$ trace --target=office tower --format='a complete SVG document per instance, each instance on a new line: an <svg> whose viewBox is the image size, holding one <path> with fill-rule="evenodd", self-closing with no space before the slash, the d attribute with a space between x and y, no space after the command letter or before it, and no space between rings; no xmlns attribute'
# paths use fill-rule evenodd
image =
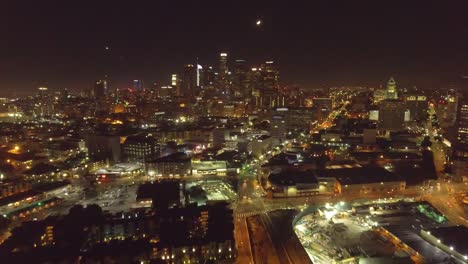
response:
<svg viewBox="0 0 468 264"><path fill-rule="evenodd" d="M452 93L447 94L446 99L446 104L438 104L437 107L437 114L442 127L449 127L454 126L457 120L457 118L458 110L461 99L461 94L452 92Z"/></svg>
<svg viewBox="0 0 468 264"><path fill-rule="evenodd" d="M405 102L397 100L385 100L381 102L379 113L379 129L387 131L399 131L404 130L405 125L404 120L405 122L405 113L407 110Z"/></svg>
<svg viewBox="0 0 468 264"><path fill-rule="evenodd" d="M104 99L104 98L107 93L107 89L108 89L106 80L99 80L95 82L95 83L93 91L92 96L94 99Z"/></svg>
<svg viewBox="0 0 468 264"><path fill-rule="evenodd" d="M217 78L217 86L218 91L222 93L223 95L228 96L231 94L229 82L228 60L228 56L227 53L221 53L220 56L219 66Z"/></svg>
<svg viewBox="0 0 468 264"><path fill-rule="evenodd" d="M266 90L277 90L279 85L279 71L276 64L272 61L268 61L264 63L263 78L263 88Z"/></svg>
<svg viewBox="0 0 468 264"><path fill-rule="evenodd" d="M457 119L456 123L457 127L457 143L466 147L468 147L468 100L464 98L463 98L460 103L459 105Z"/></svg>
<svg viewBox="0 0 468 264"><path fill-rule="evenodd" d="M208 66L210 67L205 67L204 73L202 77L203 81L202 82L203 86L207 86L214 85L216 80L216 75L214 70L212 66Z"/></svg>
<svg viewBox="0 0 468 264"><path fill-rule="evenodd" d="M268 61L263 64L261 68L252 68L250 76L249 84L251 85L254 96L256 101L256 105L260 107L271 107L284 106L284 98L280 97L278 93L279 83L279 71L276 64L272 61Z"/></svg>
<svg viewBox="0 0 468 264"><path fill-rule="evenodd" d="M133 79L133 84L132 88L136 91L142 91L144 88L143 80L141 80L135 79L134 81Z"/></svg>
<svg viewBox="0 0 468 264"><path fill-rule="evenodd" d="M387 83L387 88L386 99L398 99L398 92L396 87L396 83L392 76Z"/></svg>
<svg viewBox="0 0 468 264"><path fill-rule="evenodd" d="M38 97L42 99L45 99L43 98L47 97L48 92L48 88L46 87L39 87L38 90Z"/></svg>
<svg viewBox="0 0 468 264"><path fill-rule="evenodd" d="M182 82L182 96L187 97L185 98L193 99L194 96L196 96L196 72L195 68L193 64L186 64L188 65L184 65L183 77Z"/></svg>
<svg viewBox="0 0 468 264"><path fill-rule="evenodd" d="M203 68L200 64L197 64L196 73L196 83L197 87L201 87L202 82L202 78Z"/></svg>
<svg viewBox="0 0 468 264"><path fill-rule="evenodd" d="M49 116L53 111L53 105L51 101L51 97L49 97L49 91L47 87L39 87L38 90L38 100L37 104L34 105L34 112L38 115L42 117L45 116Z"/></svg>
<svg viewBox="0 0 468 264"><path fill-rule="evenodd" d="M452 163L451 167L453 174L453 179L458 181L468 177L468 100L465 98L461 98L458 103L458 108L456 120L456 132L457 132L455 141L452 145L452 150L453 150L451 162Z"/></svg>
<svg viewBox="0 0 468 264"><path fill-rule="evenodd" d="M174 92L174 87L172 86L161 86L158 90L158 96L162 98L168 98L174 95L177 92Z"/></svg>
<svg viewBox="0 0 468 264"><path fill-rule="evenodd" d="M99 161L108 160L114 162L119 162L121 157L121 152L120 137L115 135L106 135L100 134L92 133L87 136L86 145L88 149L88 153L90 160L95 161Z"/></svg>
<svg viewBox="0 0 468 264"><path fill-rule="evenodd" d="M179 74L172 74L171 79L171 85L175 91L175 94L176 96L180 96L181 94L181 85L182 81Z"/></svg>
<svg viewBox="0 0 468 264"><path fill-rule="evenodd" d="M257 96L260 94L260 90L262 89L263 85L262 68L258 68L254 67L249 71L248 76L249 89L253 92L253 94Z"/></svg>
<svg viewBox="0 0 468 264"><path fill-rule="evenodd" d="M221 77L225 77L227 75L228 71L228 54L226 53L222 53L220 54L219 69L219 73Z"/></svg>
<svg viewBox="0 0 468 264"><path fill-rule="evenodd" d="M421 94L405 94L403 98L405 101L410 112L410 120L413 121L422 121L426 119L427 115L427 108L428 104L426 96Z"/></svg>
<svg viewBox="0 0 468 264"><path fill-rule="evenodd" d="M233 83L234 93L236 97L247 97L251 96L252 93L250 89L249 90L248 70L245 60L240 60L240 59L235 61L233 75Z"/></svg>
<svg viewBox="0 0 468 264"><path fill-rule="evenodd" d="M144 162L148 160L152 160L157 158L159 156L160 148L156 141L153 137L149 135L140 134L138 135L134 135L127 137L125 141L122 145L122 153L125 160L131 162Z"/></svg>

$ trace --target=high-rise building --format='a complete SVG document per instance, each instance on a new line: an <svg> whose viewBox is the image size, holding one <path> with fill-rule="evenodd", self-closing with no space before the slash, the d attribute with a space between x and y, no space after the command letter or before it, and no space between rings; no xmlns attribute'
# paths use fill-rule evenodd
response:
<svg viewBox="0 0 468 264"><path fill-rule="evenodd" d="M203 86L207 86L214 85L216 80L216 75L214 70L212 66L208 66L210 67L205 67L202 78L203 81L202 82Z"/></svg>
<svg viewBox="0 0 468 264"><path fill-rule="evenodd" d="M106 80L99 80L95 82L95 83L93 91L92 96L94 99L103 99L107 93L107 89L108 89Z"/></svg>
<svg viewBox="0 0 468 264"><path fill-rule="evenodd" d="M197 77L196 75L196 83L197 87L203 86L202 85L202 79L203 67L199 64L197 64L196 73Z"/></svg>
<svg viewBox="0 0 468 264"><path fill-rule="evenodd" d="M220 56L219 66L217 78L217 86L218 91L222 93L223 95L228 96L231 94L229 82L229 78L228 61L228 54L226 53L221 53Z"/></svg>
<svg viewBox="0 0 468 264"><path fill-rule="evenodd" d="M398 99L398 93L395 80L394 80L392 76L387 83L387 86L386 99Z"/></svg>
<svg viewBox="0 0 468 264"><path fill-rule="evenodd" d="M251 85L253 93L256 101L256 105L262 107L273 107L284 106L284 98L281 98L278 93L279 83L279 71L277 65L272 61L268 61L263 64L261 68L253 68L250 77L249 84Z"/></svg>
<svg viewBox="0 0 468 264"><path fill-rule="evenodd" d="M256 96L259 96L260 94L260 90L262 89L263 85L262 68L253 67L249 72L248 75L249 90Z"/></svg>
<svg viewBox="0 0 468 264"><path fill-rule="evenodd" d="M228 74L228 54L226 53L220 53L219 69L219 73L222 78Z"/></svg>
<svg viewBox="0 0 468 264"><path fill-rule="evenodd" d="M456 124L459 105L460 104L461 94L457 93L449 93L445 98L446 103L444 104L438 104L436 109L437 115L441 124L442 127L450 127L455 125Z"/></svg>
<svg viewBox="0 0 468 264"><path fill-rule="evenodd" d="M233 78L233 83L234 93L236 97L247 97L251 96L252 92L250 91L249 90L249 82L247 74L248 74L248 69L245 60L236 60L234 65Z"/></svg>
<svg viewBox="0 0 468 264"><path fill-rule="evenodd" d="M464 146L468 147L468 102L465 98L460 102L459 106L456 125L457 123L457 143L460 145L464 145Z"/></svg>
<svg viewBox="0 0 468 264"><path fill-rule="evenodd" d="M122 153L125 159L130 162L144 162L148 160L156 159L159 155L160 149L159 151L159 146L156 141L152 136L140 134L138 135L134 135L127 137L125 141L122 145Z"/></svg>
<svg viewBox="0 0 468 264"><path fill-rule="evenodd" d="M396 100L385 100L381 102L379 112L379 129L387 131L399 131L404 130L405 124L405 113L407 113L406 103L404 101Z"/></svg>
<svg viewBox="0 0 468 264"><path fill-rule="evenodd" d="M264 63L263 78L263 89L268 90L275 90L278 88L279 84L279 71L277 65L273 62L275 61L268 61Z"/></svg>
<svg viewBox="0 0 468 264"><path fill-rule="evenodd" d="M410 112L410 120L412 121L416 120L418 121L422 121L426 119L427 113L427 108L428 104L426 96L421 94L405 94L403 98L405 101Z"/></svg>
<svg viewBox="0 0 468 264"><path fill-rule="evenodd" d="M135 79L134 81L133 79L133 84L132 88L136 91L142 91L144 89L144 85L143 80Z"/></svg>
<svg viewBox="0 0 468 264"><path fill-rule="evenodd" d="M43 99L47 96L48 92L48 88L46 87L39 87L38 90L38 97L42 99Z"/></svg>
<svg viewBox="0 0 468 264"><path fill-rule="evenodd" d="M183 77L182 82L182 95L192 100L195 95L196 97L196 70L193 64L186 64L188 65L184 65Z"/></svg>
<svg viewBox="0 0 468 264"><path fill-rule="evenodd" d="M180 75L176 74L172 74L171 79L171 85L175 91L176 96L180 96L181 94L181 85L182 81L180 77Z"/></svg>

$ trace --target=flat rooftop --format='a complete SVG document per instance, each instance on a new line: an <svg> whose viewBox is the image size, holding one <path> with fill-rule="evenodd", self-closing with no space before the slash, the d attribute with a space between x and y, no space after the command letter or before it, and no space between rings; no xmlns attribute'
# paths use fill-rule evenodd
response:
<svg viewBox="0 0 468 264"><path fill-rule="evenodd" d="M287 171L289 170L285 171L282 171L277 173L273 173L269 175L268 180L272 183L278 185L293 186L297 184L318 184L318 180L315 176L313 171L297 171L293 170Z"/></svg>
<svg viewBox="0 0 468 264"><path fill-rule="evenodd" d="M212 160L214 161L206 161L196 162L192 162L192 168L198 170L205 170L222 169L226 169L226 161L218 161Z"/></svg>
<svg viewBox="0 0 468 264"><path fill-rule="evenodd" d="M404 179L398 175L391 172L383 168L379 167L352 167L346 168L339 168L320 170L316 171L317 177L330 177L335 178L342 184L346 185L361 184L365 184L383 182L393 182L404 181Z"/></svg>
<svg viewBox="0 0 468 264"><path fill-rule="evenodd" d="M431 235L441 240L444 245L451 246L458 252L463 255L468 256L468 245L467 241L468 237L468 228L464 226L451 226L449 227L441 227L430 229Z"/></svg>

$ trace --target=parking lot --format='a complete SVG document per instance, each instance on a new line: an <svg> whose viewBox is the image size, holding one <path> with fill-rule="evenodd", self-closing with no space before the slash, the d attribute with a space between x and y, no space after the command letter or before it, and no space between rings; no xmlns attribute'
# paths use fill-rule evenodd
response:
<svg viewBox="0 0 468 264"><path fill-rule="evenodd" d="M238 196L231 187L230 185L220 180L207 180L199 181L193 181L186 184L186 189L190 194L191 200L200 204L203 204L209 201L232 201Z"/></svg>

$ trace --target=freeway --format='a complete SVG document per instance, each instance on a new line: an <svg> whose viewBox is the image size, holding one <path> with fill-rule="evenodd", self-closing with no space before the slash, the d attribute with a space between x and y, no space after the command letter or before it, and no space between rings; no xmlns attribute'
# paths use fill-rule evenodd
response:
<svg viewBox="0 0 468 264"><path fill-rule="evenodd" d="M235 228L234 232L238 258L237 256L236 263L241 264L254 264L252 252L250 244L250 235L248 230L246 218L242 217L237 217L235 220Z"/></svg>
<svg viewBox="0 0 468 264"><path fill-rule="evenodd" d="M292 224L294 218L298 212L297 210L282 210L266 213L261 215L261 220L271 239L281 263L289 263L293 264L296 263L311 264L310 258L297 237L293 229Z"/></svg>

